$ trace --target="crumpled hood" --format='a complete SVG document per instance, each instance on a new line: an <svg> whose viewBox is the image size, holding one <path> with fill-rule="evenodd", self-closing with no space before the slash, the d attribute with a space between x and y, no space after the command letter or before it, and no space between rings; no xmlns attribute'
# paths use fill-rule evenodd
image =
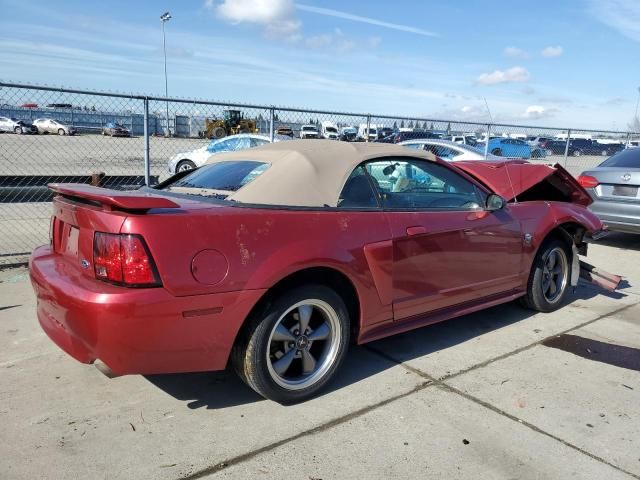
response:
<svg viewBox="0 0 640 480"><path fill-rule="evenodd" d="M574 177L559 164L552 165L530 163L524 160L510 160L508 161L461 161L455 162L455 166L461 169L478 180L494 192L507 200L511 200L528 191L545 181L554 187L570 197L572 203L577 203L586 206L592 203L592 199ZM542 196L539 200L546 200ZM555 198L547 198L548 201Z"/></svg>

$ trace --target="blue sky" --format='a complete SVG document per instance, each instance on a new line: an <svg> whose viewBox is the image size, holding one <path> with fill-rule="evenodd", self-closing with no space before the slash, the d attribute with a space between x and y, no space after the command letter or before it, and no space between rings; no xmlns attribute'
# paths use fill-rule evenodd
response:
<svg viewBox="0 0 640 480"><path fill-rule="evenodd" d="M160 14L169 9L173 17L166 27L168 50L169 92L171 96L475 121L489 120L483 98L487 101L495 121L528 124L623 130L632 119L640 84L640 0L539 0L533 3L513 0L461 0L455 3L430 0L381 1L249 0L120 1L96 2L73 0L58 2L0 0L0 79L92 89L160 94L164 91Z"/></svg>

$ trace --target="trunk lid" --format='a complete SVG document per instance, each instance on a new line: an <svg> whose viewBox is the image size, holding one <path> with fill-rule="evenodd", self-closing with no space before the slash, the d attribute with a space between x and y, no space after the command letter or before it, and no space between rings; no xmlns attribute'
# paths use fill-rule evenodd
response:
<svg viewBox="0 0 640 480"><path fill-rule="evenodd" d="M599 181L599 185L592 190L596 196L602 199L616 201L628 201L632 202L636 201L640 202L640 168L616 167L602 167L583 172L583 175L591 176L595 178Z"/></svg>
<svg viewBox="0 0 640 480"><path fill-rule="evenodd" d="M94 232L119 234L127 218L133 216L180 212L186 210L209 208L213 205L195 200L163 196L155 193L149 189L137 191L119 191L90 186L85 184L52 184L48 187L57 194L53 200L53 215L51 221L51 245L54 253L67 259L69 267L87 277L95 277L93 265Z"/></svg>

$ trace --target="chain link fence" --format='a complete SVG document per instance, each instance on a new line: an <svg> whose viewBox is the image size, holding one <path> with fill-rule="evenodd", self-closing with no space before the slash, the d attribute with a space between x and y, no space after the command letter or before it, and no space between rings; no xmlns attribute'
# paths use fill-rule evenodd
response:
<svg viewBox="0 0 640 480"><path fill-rule="evenodd" d="M640 133L475 123L423 118L297 109L260 105L250 105L76 90L0 82L0 268L24 262L33 248L48 241L51 193L45 185L56 182L77 182L118 189L132 189L161 181L181 169L197 167L209 155L224 149L248 148L273 140L279 141L294 138L326 138L341 141L395 141L419 138L447 139L482 156L497 155L565 165L573 175L598 164L608 156L640 139ZM453 144L440 143L434 151L444 158L454 158L457 154ZM230 136L237 133L256 133L255 139Z"/></svg>

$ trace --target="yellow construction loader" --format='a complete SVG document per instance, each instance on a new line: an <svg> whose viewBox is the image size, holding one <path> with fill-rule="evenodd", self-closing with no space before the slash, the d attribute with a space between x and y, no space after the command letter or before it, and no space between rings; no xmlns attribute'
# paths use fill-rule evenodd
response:
<svg viewBox="0 0 640 480"><path fill-rule="evenodd" d="M201 132L201 136L212 139L222 138L226 136L241 133L258 133L255 120L245 118L240 110L224 110L222 119L216 119L212 120L208 119L205 120L205 130Z"/></svg>

